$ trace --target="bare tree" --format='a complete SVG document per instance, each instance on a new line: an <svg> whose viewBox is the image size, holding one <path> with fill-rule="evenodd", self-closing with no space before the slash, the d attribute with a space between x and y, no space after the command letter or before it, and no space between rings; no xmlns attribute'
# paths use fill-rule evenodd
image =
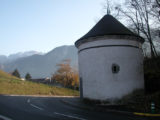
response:
<svg viewBox="0 0 160 120"><path fill-rule="evenodd" d="M160 9L160 1L159 0L155 0L157 4L159 7Z"/></svg>
<svg viewBox="0 0 160 120"><path fill-rule="evenodd" d="M151 55L152 57L156 57L157 55L157 53L155 47L153 43L153 40L151 34L151 25L153 21L152 20L153 16L150 15L150 11L152 8L152 0L126 0L125 4L122 6L124 7L118 6L115 7L117 11L121 13L120 15L122 15L128 18L130 22L130 25L132 25L132 27L137 34L140 35L144 36L149 43L150 47Z"/></svg>
<svg viewBox="0 0 160 120"><path fill-rule="evenodd" d="M152 5L150 10L149 13L152 17L153 16L155 24L158 24L156 23L160 24L160 1L156 0L151 0L151 5Z"/></svg>

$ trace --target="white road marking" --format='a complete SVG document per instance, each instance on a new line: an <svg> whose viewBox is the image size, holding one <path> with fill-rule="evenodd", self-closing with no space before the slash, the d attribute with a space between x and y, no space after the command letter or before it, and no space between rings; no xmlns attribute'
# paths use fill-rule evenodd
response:
<svg viewBox="0 0 160 120"><path fill-rule="evenodd" d="M13 120L9 118L4 116L0 115L0 119L1 118L5 120Z"/></svg>
<svg viewBox="0 0 160 120"><path fill-rule="evenodd" d="M30 99L28 99L27 102L30 103Z"/></svg>
<svg viewBox="0 0 160 120"><path fill-rule="evenodd" d="M54 114L55 114L67 117L76 119L81 120L88 120L86 119L74 116L62 114L60 113L54 112Z"/></svg>
<svg viewBox="0 0 160 120"><path fill-rule="evenodd" d="M33 104L30 104L31 106L40 110L44 110L44 109L37 106Z"/></svg>

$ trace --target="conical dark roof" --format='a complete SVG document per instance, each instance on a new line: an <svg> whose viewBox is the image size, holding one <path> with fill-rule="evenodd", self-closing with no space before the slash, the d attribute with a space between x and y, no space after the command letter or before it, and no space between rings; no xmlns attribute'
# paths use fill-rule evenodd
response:
<svg viewBox="0 0 160 120"><path fill-rule="evenodd" d="M75 43L76 47L78 43L81 42L85 42L85 39L87 39L91 37L95 37L109 35L122 35L135 36L140 38L140 40L139 38L140 42L144 42L143 38L141 38L141 37L137 35L132 32L122 24L116 19L113 16L109 15L105 15L90 31L78 40Z"/></svg>

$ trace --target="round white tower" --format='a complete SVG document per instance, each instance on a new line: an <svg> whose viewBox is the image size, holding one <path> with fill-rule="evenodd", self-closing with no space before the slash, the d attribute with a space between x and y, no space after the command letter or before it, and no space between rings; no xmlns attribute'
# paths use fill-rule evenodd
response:
<svg viewBox="0 0 160 120"><path fill-rule="evenodd" d="M79 64L80 86L80 94L82 98L86 98L96 100L107 100L120 98L136 89L142 88L144 87L143 68L143 63L142 44L144 41L144 39L137 35L133 33L113 17L110 15L105 15L88 33L74 43L78 49Z"/></svg>

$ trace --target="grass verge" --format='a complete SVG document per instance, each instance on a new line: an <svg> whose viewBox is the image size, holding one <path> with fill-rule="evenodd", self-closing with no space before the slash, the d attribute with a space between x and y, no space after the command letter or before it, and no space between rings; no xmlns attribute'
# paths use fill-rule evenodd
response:
<svg viewBox="0 0 160 120"><path fill-rule="evenodd" d="M17 78L6 73L0 70L0 94L5 94L12 95L10 94L19 95L46 95L55 96L53 95L62 96L79 96L79 92L71 89L55 87L56 86L50 86L38 83L34 83L30 81L23 81L18 78Z"/></svg>
<svg viewBox="0 0 160 120"><path fill-rule="evenodd" d="M145 95L147 94L144 94L144 90L141 89L139 90L132 91L134 92L130 94L125 96L119 101L121 104L125 104L127 107L127 108L132 110L133 111L141 112L146 113L160 113L160 91L154 92L156 93L149 94ZM151 103L152 103L156 104L154 105L155 109L153 111L151 108Z"/></svg>

